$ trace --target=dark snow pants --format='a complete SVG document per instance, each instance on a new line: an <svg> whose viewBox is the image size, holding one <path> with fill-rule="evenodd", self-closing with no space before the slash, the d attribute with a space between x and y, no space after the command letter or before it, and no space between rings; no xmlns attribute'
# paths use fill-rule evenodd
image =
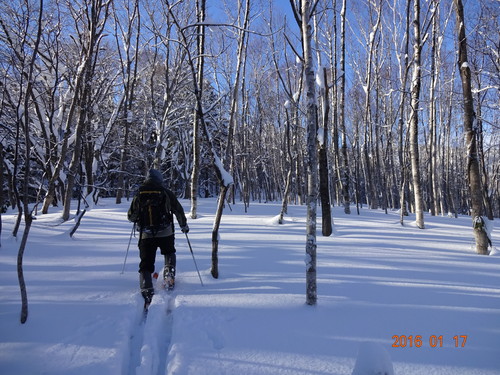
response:
<svg viewBox="0 0 500 375"><path fill-rule="evenodd" d="M158 237L141 239L139 242L140 259L141 259L139 266L139 272L145 285L141 285L141 288L153 288L151 276L155 269L155 261L157 248L160 248L161 253L165 258L165 266L167 266L175 272L176 262L175 235L164 237Z"/></svg>

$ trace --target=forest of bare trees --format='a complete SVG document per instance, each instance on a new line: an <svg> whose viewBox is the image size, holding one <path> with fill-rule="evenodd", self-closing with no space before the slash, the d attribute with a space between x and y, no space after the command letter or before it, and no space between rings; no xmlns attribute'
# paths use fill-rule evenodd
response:
<svg viewBox="0 0 500 375"><path fill-rule="evenodd" d="M70 217L70 201L79 198L97 201L99 197L115 197L118 204L130 196L151 166L161 169L171 189L192 202L191 213L195 219L197 198L219 196L220 201L242 201L247 208L254 201L283 201L283 216L288 202L316 205L316 198L323 208L341 204L347 214L364 207L400 210L402 224L408 212L416 213L418 227L425 228L423 212L433 215L471 215L476 229L483 230L482 218L500 217L500 8L497 0L241 0L235 1L129 0L11 0L0 4L0 172L2 206L18 209L28 225L34 208L37 214L48 213L53 206L63 207L63 221ZM323 222L323 235L331 234L331 222ZM477 252L487 254L484 239ZM329 210L322 210L323 218L329 217Z"/></svg>

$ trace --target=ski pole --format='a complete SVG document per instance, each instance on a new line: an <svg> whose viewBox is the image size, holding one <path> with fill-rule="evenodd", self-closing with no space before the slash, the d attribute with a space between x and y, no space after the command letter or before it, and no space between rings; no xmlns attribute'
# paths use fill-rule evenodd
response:
<svg viewBox="0 0 500 375"><path fill-rule="evenodd" d="M192 255L195 266L197 272L202 286L204 286L199 270L196 262L192 248L190 241L186 232L185 231L185 235L190 249L190 251Z"/></svg>
<svg viewBox="0 0 500 375"><path fill-rule="evenodd" d="M125 267L128 255L131 242L133 233L135 228L135 224L134 222L132 229L129 240L127 248L125 257L124 262L121 273L122 275L124 272Z"/></svg>

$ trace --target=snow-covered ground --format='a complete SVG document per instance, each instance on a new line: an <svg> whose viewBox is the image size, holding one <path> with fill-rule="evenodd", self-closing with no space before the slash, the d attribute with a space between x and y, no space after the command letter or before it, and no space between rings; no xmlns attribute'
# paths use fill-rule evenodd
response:
<svg viewBox="0 0 500 375"><path fill-rule="evenodd" d="M290 374L339 375L362 374L487 375L500 374L500 256L479 256L474 253L470 218L426 217L426 230L416 229L411 215L402 228L397 212L362 210L360 214L344 215L339 207L334 209L335 233L329 238L318 236L318 305L313 307L305 304L305 207L291 206L285 224L277 225L280 203L264 204L253 203L246 214L242 203L226 209L222 220L219 256L220 279L210 277L212 226L216 200L200 200L200 219L189 221L189 235L204 284L200 283L185 237L177 233L178 274L176 291L171 294L159 292L155 297L146 322L141 324L141 299L138 289L138 251L133 237L125 272L120 274L132 228L125 218L129 203L118 205L106 199L86 213L78 230L71 240L68 234L74 222L59 224L60 211L38 217L34 223L25 253L24 266L29 302L29 316L26 325L19 324L20 299L16 270L16 260L19 241L11 237L14 213L4 214L0 253L0 374L122 375L141 374L243 375ZM498 247L500 236L497 229L492 238ZM190 202L181 201L188 211Z"/></svg>

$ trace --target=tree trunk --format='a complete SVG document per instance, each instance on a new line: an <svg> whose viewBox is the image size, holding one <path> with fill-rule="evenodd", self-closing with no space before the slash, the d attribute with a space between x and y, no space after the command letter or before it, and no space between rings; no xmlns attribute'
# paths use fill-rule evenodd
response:
<svg viewBox="0 0 500 375"><path fill-rule="evenodd" d="M63 221L67 221L70 216L71 203L73 195L73 191L76 175L79 169L81 156L83 131L85 127L85 121L87 121L86 107L89 100L90 86L88 83L90 79L89 73L86 78L86 82L82 96L81 109L75 133L75 139L73 155L69 167L69 171L67 177L67 185L62 216Z"/></svg>
<svg viewBox="0 0 500 375"><path fill-rule="evenodd" d="M315 79L314 64L312 56L312 28L310 20L312 5L310 0L302 0L301 7L301 25L305 79L306 107L307 141L307 198L306 253L306 303L309 305L315 305L317 301L316 260L316 251L317 247L316 236L316 229L318 181L317 132L317 106L315 90Z"/></svg>
<svg viewBox="0 0 500 375"><path fill-rule="evenodd" d="M282 207L280 213L279 220L279 224L283 224L284 216L287 212L288 201L291 189L293 171L294 157L291 148L290 127L291 127L288 109L285 109L286 114L285 135L286 151L289 162L285 188L283 194Z"/></svg>
<svg viewBox="0 0 500 375"><path fill-rule="evenodd" d="M419 155L418 132L419 111L420 99L421 77L421 52L420 21L420 0L414 0L414 54L413 71L411 95L410 135L410 143L411 163L415 205L416 223L420 230L424 228L423 204L422 197Z"/></svg>
<svg viewBox="0 0 500 375"><path fill-rule="evenodd" d="M438 73L437 63L439 46L438 45L438 16L434 16L433 18L431 56L431 78L429 98L429 163L428 180L429 202L429 206L432 217L433 216L439 213L439 196L437 193L437 179L436 175L437 157L437 117L436 100L435 96ZM433 5L438 13L438 5L435 0L433 0Z"/></svg>
<svg viewBox="0 0 500 375"><path fill-rule="evenodd" d="M346 54L345 37L346 11L346 0L343 0L341 12L341 45L340 68L340 87L339 110L339 117L340 127L342 134L342 147L341 145L343 161L342 173L341 177L342 181L344 212L346 214L351 214L350 208L349 185L349 170L347 146L347 138L345 122L345 52Z"/></svg>
<svg viewBox="0 0 500 375"><path fill-rule="evenodd" d="M467 174L469 181L469 185L471 200L471 212L473 223L473 229L476 245L476 253L484 255L488 255L488 250L489 240L483 217L483 199L481 185L481 176L479 162L479 157L477 147L477 135L474 126L475 116L473 102L471 76L471 71L468 62L464 12L462 0L454 0L456 11L457 37L458 35L459 51L458 67L461 76L464 104L464 129L466 142L467 152L466 158L467 162Z"/></svg>
<svg viewBox="0 0 500 375"><path fill-rule="evenodd" d="M86 57L78 67L78 70L74 85L74 91L73 96L65 126L65 130L62 143L60 155L52 176L48 182L48 186L42 207L42 214L47 214L50 206L52 204L55 197L55 189L56 183L59 179L61 171L64 165L68 150L68 144L71 133L71 130L75 114L80 101L79 95L81 91L81 86L83 83L83 78L85 75L85 67L87 64Z"/></svg>
<svg viewBox="0 0 500 375"><path fill-rule="evenodd" d="M411 0L407 0L406 4L404 48L403 54L404 65L400 66L401 76L401 96L399 106L398 135L399 139L398 156L400 168L400 221L401 225L404 225L404 217L408 215L407 204L407 172L406 153L405 151L407 143L404 130L405 126L404 116L406 104L406 91L409 69L409 45Z"/></svg>
<svg viewBox="0 0 500 375"><path fill-rule="evenodd" d="M196 110L194 114L193 125L193 164L191 178L191 208L190 217L195 220L197 216L199 182L199 178L201 163L200 153L201 153L201 142L199 131L199 122L198 113ZM197 72L197 84L201 94L203 91L204 67L205 34L205 30L203 24L205 21L206 0L198 0L196 4L197 6L197 19L200 24L198 27L197 42L198 53Z"/></svg>
<svg viewBox="0 0 500 375"><path fill-rule="evenodd" d="M322 234L327 237L332 234L332 219L330 199L329 178L328 159L327 155L328 145L328 129L329 113L330 107L328 101L329 94L327 78L327 69L324 68L323 72L318 72L318 74L323 74L323 78L324 88L321 88L322 92L322 106L323 110L322 117L323 127L320 131L324 134L321 135L322 141L319 146L319 186L321 202L322 218Z"/></svg>
<svg viewBox="0 0 500 375"><path fill-rule="evenodd" d="M371 95L371 90L373 75L372 67L375 48L376 33L378 32L381 22L381 8L377 10L377 19L370 32L367 49L367 56L365 85L364 89L365 93L364 122L364 137L362 149L362 161L365 184L367 202L372 209L374 209L378 207L376 196L377 196L372 176L373 172L372 164L370 155L373 155L372 144L373 146L373 139L372 130L373 126L372 122Z"/></svg>

